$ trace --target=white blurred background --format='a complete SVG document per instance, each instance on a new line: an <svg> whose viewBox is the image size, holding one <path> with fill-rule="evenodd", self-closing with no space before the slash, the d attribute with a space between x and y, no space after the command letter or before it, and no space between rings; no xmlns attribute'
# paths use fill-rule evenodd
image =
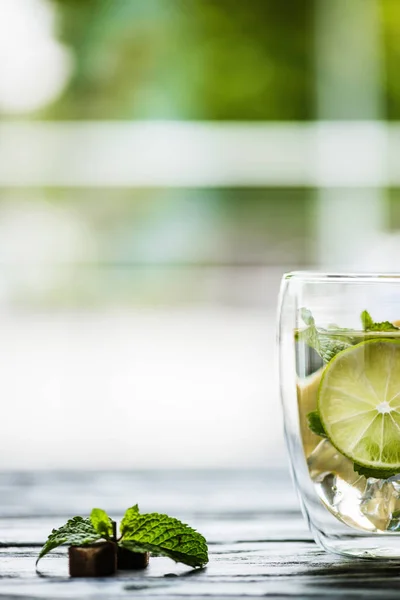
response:
<svg viewBox="0 0 400 600"><path fill-rule="evenodd" d="M95 0L0 0L0 393L3 418L0 433L0 469L265 467L286 465L275 366L275 315L281 273L299 268L396 271L400 240L400 127L400 82L398 71L400 5L392 0L335 0L294 0L291 12L275 0L222 0L120 1Z"/></svg>

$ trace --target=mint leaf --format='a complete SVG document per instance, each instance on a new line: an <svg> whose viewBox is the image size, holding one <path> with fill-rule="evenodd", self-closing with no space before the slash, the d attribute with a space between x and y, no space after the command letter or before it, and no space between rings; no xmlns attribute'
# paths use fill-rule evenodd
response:
<svg viewBox="0 0 400 600"><path fill-rule="evenodd" d="M102 537L109 539L113 537L113 527L111 518L107 514L104 510L98 508L94 508L91 513L90 520L96 532Z"/></svg>
<svg viewBox="0 0 400 600"><path fill-rule="evenodd" d="M36 562L36 566L38 564L39 560L55 548L66 543L70 545L77 546L92 544L102 537L95 529L90 519L77 516L69 520L68 520L66 524L57 529L53 529L46 542L40 552Z"/></svg>
<svg viewBox="0 0 400 600"><path fill-rule="evenodd" d="M307 415L308 426L311 431L315 434L322 437L327 437L323 426L320 417L319 413L317 410L309 413Z"/></svg>
<svg viewBox="0 0 400 600"><path fill-rule="evenodd" d="M374 322L371 316L368 311L364 310L361 314L361 320L364 331L397 331L400 329L394 325L390 321L378 322Z"/></svg>
<svg viewBox="0 0 400 600"><path fill-rule="evenodd" d="M295 337L296 341L302 341L314 349L320 355L324 362L328 363L336 354L352 346L353 342L351 337L339 335L332 330L318 329L315 324L315 321L310 311L303 307L300 311L301 318L308 327L304 330L298 331Z"/></svg>
<svg viewBox="0 0 400 600"><path fill-rule="evenodd" d="M143 553L148 551L157 556L166 556L177 562L181 562L192 567L203 567L208 561L208 551L205 538L199 533L187 525L174 518L159 513L140 514L136 505L127 511L121 524L122 540L118 543L123 547L133 552Z"/></svg>
<svg viewBox="0 0 400 600"><path fill-rule="evenodd" d="M315 321L310 310L303 307L303 308L300 309L300 313L301 317L305 324L311 327L315 327Z"/></svg>
<svg viewBox="0 0 400 600"><path fill-rule="evenodd" d="M392 470L382 470L365 467L354 462L353 465L354 471L363 476L367 478L386 479L398 474Z"/></svg>
<svg viewBox="0 0 400 600"><path fill-rule="evenodd" d="M327 363L337 354L353 345L350 341L346 341L342 339L339 339L333 336L327 335L320 332L318 337L319 349L315 348L320 355L323 360Z"/></svg>
<svg viewBox="0 0 400 600"><path fill-rule="evenodd" d="M120 527L121 535L123 536L129 528L129 524L131 520L132 521L136 519L136 518L139 514L139 509L138 504L137 504L132 507L128 509L127 510L121 522Z"/></svg>

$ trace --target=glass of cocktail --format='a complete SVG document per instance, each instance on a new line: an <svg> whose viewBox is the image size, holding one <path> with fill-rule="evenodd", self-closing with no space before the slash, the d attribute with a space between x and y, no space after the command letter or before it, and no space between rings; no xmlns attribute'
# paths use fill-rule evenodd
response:
<svg viewBox="0 0 400 600"><path fill-rule="evenodd" d="M400 559L400 275L326 274L307 272L293 272L284 276L281 287L279 321L280 387L284 413L285 433L294 481L299 494L303 511L316 541L327 550L346 555L367 558Z"/></svg>

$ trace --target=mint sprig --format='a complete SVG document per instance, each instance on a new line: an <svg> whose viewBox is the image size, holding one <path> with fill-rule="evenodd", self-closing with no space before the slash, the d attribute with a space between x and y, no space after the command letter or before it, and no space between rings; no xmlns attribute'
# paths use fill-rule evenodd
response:
<svg viewBox="0 0 400 600"><path fill-rule="evenodd" d="M122 538L120 542L121 546L133 552L144 552L148 551L157 556L166 556L177 562L181 562L192 567L203 567L208 561L208 552L205 538L199 533L187 525L174 518L159 513L140 514L137 505L127 511L121 524Z"/></svg>
<svg viewBox="0 0 400 600"><path fill-rule="evenodd" d="M385 331L399 331L399 328L394 325L390 321L377 322L373 321L372 317L368 311L364 310L361 314L361 320L364 331L371 332L376 331L374 332Z"/></svg>
<svg viewBox="0 0 400 600"><path fill-rule="evenodd" d="M86 546L102 540L110 541L132 552L139 553L151 552L154 556L164 556L193 567L203 567L208 561L208 551L205 538L199 533L187 525L176 519L163 514L156 513L140 514L138 504L127 510L121 522L121 537L117 540L113 532L113 522L104 510L97 508L92 510L90 518L85 518L78 516L68 520L66 524L52 531L38 556L36 563L52 550L64 544L71 546Z"/></svg>

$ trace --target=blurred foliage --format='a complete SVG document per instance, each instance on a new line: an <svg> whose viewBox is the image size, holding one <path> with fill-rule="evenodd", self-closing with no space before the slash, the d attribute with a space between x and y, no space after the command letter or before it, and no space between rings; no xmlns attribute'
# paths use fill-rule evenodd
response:
<svg viewBox="0 0 400 600"><path fill-rule="evenodd" d="M65 94L47 113L51 118L85 119L176 118L184 119L305 120L313 117L313 0L291 0L285 3L272 0L161 0L51 0L58 7L58 36L74 53L76 64L75 73Z"/></svg>
<svg viewBox="0 0 400 600"><path fill-rule="evenodd" d="M270 189L225 189L220 197L220 209L225 227L229 232L229 255L234 263L238 264L243 263L257 264L282 265L291 264L295 266L300 266L311 263L316 259L312 256L313 246L313 221L310 216L315 208L315 195L312 190L306 189L286 188Z"/></svg>
<svg viewBox="0 0 400 600"><path fill-rule="evenodd" d="M383 56L383 65L384 73L383 84L386 87L384 96L386 101L386 116L388 120L400 120L400 72L399 68L400 54L400 2L397 0L380 0L382 32Z"/></svg>
<svg viewBox="0 0 400 600"><path fill-rule="evenodd" d="M310 217L314 208L313 190L289 188L168 189L91 189L47 188L42 190L23 191L16 189L2 190L0 196L0 239L12 230L17 238L28 239L34 250L26 248L26 254L46 260L50 252L55 260L62 260L72 252L71 260L101 264L174 265L288 265L301 266L312 262L313 221ZM53 234L46 233L50 226ZM0 244L0 256L4 245ZM25 217L21 222L21 211Z"/></svg>
<svg viewBox="0 0 400 600"><path fill-rule="evenodd" d="M255 120L307 120L313 117L313 0L292 0L280 3L275 0L114 0L51 0L57 11L57 36L73 53L75 64L74 74L64 95L41 115L53 119L144 119ZM306 264L310 259L310 204L313 194L308 190L234 189L208 190L50 190L45 194L50 202L57 200L59 205L79 206L79 213L96 239L100 262L112 263L161 264Z"/></svg>
<svg viewBox="0 0 400 600"><path fill-rule="evenodd" d="M386 221L387 225L387 229L392 232L400 230L400 188L391 188L387 190L387 217Z"/></svg>
<svg viewBox="0 0 400 600"><path fill-rule="evenodd" d="M315 116L315 96L314 65L315 61L314 16L315 3L325 0L247 0L243 2L236 0L50 0L57 8L59 37L73 52L76 66L74 75L66 92L45 114L52 118L81 119L104 119L159 118L239 120L308 120ZM398 67L400 56L400 0L379 0L382 27L383 73L382 81L389 119L400 119L400 77Z"/></svg>

